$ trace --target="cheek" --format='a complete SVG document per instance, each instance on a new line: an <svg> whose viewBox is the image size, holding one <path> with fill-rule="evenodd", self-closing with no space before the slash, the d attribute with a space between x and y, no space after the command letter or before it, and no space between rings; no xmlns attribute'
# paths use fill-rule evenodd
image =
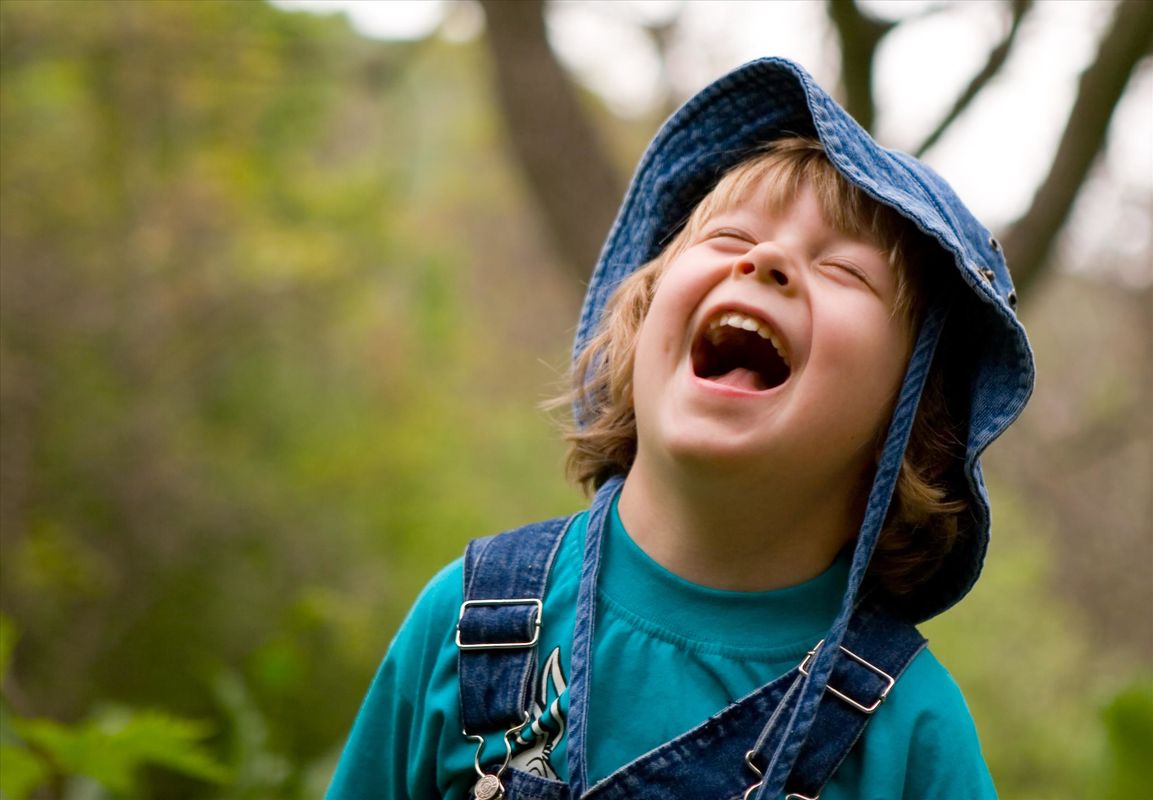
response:
<svg viewBox="0 0 1153 800"><path fill-rule="evenodd" d="M886 319L876 320L877 324L860 342L860 356L862 361L870 363L880 379L887 377L899 381L909 354L910 344L907 335L896 322Z"/></svg>
<svg viewBox="0 0 1153 800"><path fill-rule="evenodd" d="M634 408L645 405L649 397L655 392L659 392L663 364L667 361L668 337L662 334L663 329L659 309L651 308L635 335L632 370L632 391Z"/></svg>
<svg viewBox="0 0 1153 800"><path fill-rule="evenodd" d="M677 350L683 339L686 326L694 307L686 287L673 285L666 281L656 293L637 334L637 343L638 353L643 347L647 356L668 356Z"/></svg>
<svg viewBox="0 0 1153 800"><path fill-rule="evenodd" d="M858 313L851 314L840 320L845 324L828 328L834 332L824 343L824 349L834 372L843 376L836 382L849 385L846 388L863 407L887 407L888 402L896 396L904 374L911 345L908 334L899 320L891 319L887 312L868 308Z"/></svg>
<svg viewBox="0 0 1153 800"><path fill-rule="evenodd" d="M634 396L643 390L646 384L646 377L651 368L652 358L650 354L652 349L649 343L645 323L643 323L635 335L635 342L633 350L633 359L632 368Z"/></svg>

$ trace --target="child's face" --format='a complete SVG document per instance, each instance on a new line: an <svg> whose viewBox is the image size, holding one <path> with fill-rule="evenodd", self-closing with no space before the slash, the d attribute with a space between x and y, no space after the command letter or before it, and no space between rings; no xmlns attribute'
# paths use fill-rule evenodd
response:
<svg viewBox="0 0 1153 800"><path fill-rule="evenodd" d="M638 336L634 364L634 399L638 436L638 459L735 466L779 479L782 470L806 482L851 481L853 488L872 468L878 434L887 423L909 354L910 338L906 321L893 313L898 283L887 256L875 243L837 232L826 224L813 192L805 187L782 213L767 213L760 197L738 202L704 222L698 235L666 266Z"/></svg>

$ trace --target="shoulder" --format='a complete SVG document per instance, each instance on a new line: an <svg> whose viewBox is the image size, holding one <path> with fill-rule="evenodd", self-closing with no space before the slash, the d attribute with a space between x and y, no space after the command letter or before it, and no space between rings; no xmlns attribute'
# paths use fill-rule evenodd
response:
<svg viewBox="0 0 1153 800"><path fill-rule="evenodd" d="M455 631L464 598L465 561L468 556L463 556L450 563L432 578L421 592L390 646L386 662L391 661L398 666L419 669L426 673L433 662L451 660L456 663ZM513 569L518 561L523 561L520 552L539 553L531 539L549 534L558 536L579 528L584 516L579 514L532 523L500 533L474 540L470 546L475 577L482 572L491 583L494 571L500 573ZM554 561L565 565L571 561L571 553ZM571 547L575 537L565 535L565 543Z"/></svg>
<svg viewBox="0 0 1153 800"><path fill-rule="evenodd" d="M871 722L857 750L834 780L844 790L853 788L845 797L868 798L938 798L942 800L984 800L997 797L983 757L975 725L960 688L941 662L926 648L915 657Z"/></svg>
<svg viewBox="0 0 1153 800"><path fill-rule="evenodd" d="M459 557L443 568L430 579L416 599L402 628L408 626L412 623L455 615L463 598L463 557Z"/></svg>
<svg viewBox="0 0 1153 800"><path fill-rule="evenodd" d="M427 673L429 662L443 656L447 649L463 597L463 558L457 558L438 572L426 585L416 600L391 643L386 660L394 662L397 668L410 667Z"/></svg>
<svg viewBox="0 0 1153 800"><path fill-rule="evenodd" d="M927 646L913 660L894 688L887 703L904 720L917 726L955 725L972 726L972 721L961 690L952 676Z"/></svg>
<svg viewBox="0 0 1153 800"><path fill-rule="evenodd" d="M465 557L460 557L446 566L430 580L418 597L394 640L392 648L402 645L411 645L414 638L432 644L419 635L419 631L454 631L456 622L464 596ZM513 554L518 551L538 552L531 540L545 535L560 536L582 528L585 514L581 513L532 523L474 540L470 546L476 554L472 561L474 570L481 571L482 562L486 574L494 570L500 572L515 568ZM578 537L565 535L563 540L571 547ZM566 563L572 559L563 556L554 562ZM432 638L443 638L433 634Z"/></svg>
<svg viewBox="0 0 1153 800"><path fill-rule="evenodd" d="M926 648L910 665L907 685L909 697L905 700L911 726L910 770L907 778L906 795L919 797L940 796L962 796L970 798L996 797L992 782L982 754L977 729L960 687L939 660Z"/></svg>

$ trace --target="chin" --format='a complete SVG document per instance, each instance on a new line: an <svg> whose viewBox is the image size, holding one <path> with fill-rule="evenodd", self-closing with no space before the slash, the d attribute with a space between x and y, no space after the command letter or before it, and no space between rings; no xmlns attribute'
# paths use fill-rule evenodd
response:
<svg viewBox="0 0 1153 800"><path fill-rule="evenodd" d="M705 431L681 432L664 440L662 449L669 462L692 472L704 472L711 471L722 474L738 471L745 474L762 470L777 457L765 451L764 446L752 447L746 437L720 435L716 432Z"/></svg>

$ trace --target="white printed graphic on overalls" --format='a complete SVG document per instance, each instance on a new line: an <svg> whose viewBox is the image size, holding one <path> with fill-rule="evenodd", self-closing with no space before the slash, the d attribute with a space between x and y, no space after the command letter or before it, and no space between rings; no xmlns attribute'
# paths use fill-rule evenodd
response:
<svg viewBox="0 0 1153 800"><path fill-rule="evenodd" d="M567 689L567 682L560 660L560 647L551 652L543 665L537 687L537 693L530 709L531 725L525 728L518 737L518 745L521 749L513 755L510 763L525 772L537 776L557 780L558 776L551 763L552 752L564 735L566 728L565 716L561 706L561 696Z"/></svg>

